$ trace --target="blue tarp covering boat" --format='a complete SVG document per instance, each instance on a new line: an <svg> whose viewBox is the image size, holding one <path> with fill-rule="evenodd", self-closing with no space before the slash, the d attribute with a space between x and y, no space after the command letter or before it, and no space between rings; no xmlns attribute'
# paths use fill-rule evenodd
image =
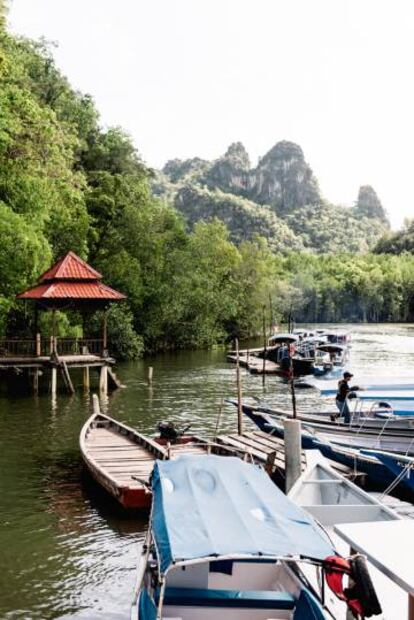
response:
<svg viewBox="0 0 414 620"><path fill-rule="evenodd" d="M173 461L156 461L153 477L153 502L152 529L162 572L165 573L172 564L200 558L227 556L253 558L307 557L321 561L335 552L332 545L313 519L275 487L263 470L233 457L224 458L212 455L199 457L185 456Z"/></svg>

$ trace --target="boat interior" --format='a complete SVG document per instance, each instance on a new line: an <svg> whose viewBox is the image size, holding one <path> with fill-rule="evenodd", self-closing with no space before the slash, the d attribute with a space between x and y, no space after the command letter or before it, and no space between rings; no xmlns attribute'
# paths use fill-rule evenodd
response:
<svg viewBox="0 0 414 620"><path fill-rule="evenodd" d="M303 476L290 491L289 497L313 516L319 522L326 526L340 523L363 522L390 520L395 518L392 512L385 506L373 498L343 477L337 475L329 468L318 462L312 469L308 476Z"/></svg>
<svg viewBox="0 0 414 620"><path fill-rule="evenodd" d="M226 620L303 620L311 617L317 620L326 618L318 601L303 587L296 576L286 564L272 561L221 560L173 568L168 574L162 613L163 620L205 620L215 618ZM159 592L155 591L155 600L158 601Z"/></svg>
<svg viewBox="0 0 414 620"><path fill-rule="evenodd" d="M157 457L151 445L151 451L146 443L142 442L139 436L120 425L115 425L109 420L102 418L95 421L88 430L85 440L85 453L87 457L91 458L96 465L101 468L119 485L127 485L131 487L141 487L140 479L148 480L153 468L154 461ZM160 454L162 453L162 448L158 447Z"/></svg>

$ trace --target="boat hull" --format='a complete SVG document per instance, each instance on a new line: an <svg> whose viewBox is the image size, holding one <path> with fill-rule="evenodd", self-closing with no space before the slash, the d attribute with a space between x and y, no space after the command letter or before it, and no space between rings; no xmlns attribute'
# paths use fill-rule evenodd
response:
<svg viewBox="0 0 414 620"><path fill-rule="evenodd" d="M80 436L80 447L83 460L92 477L101 486L125 508L130 509L148 509L151 505L150 476L156 459L165 459L167 455L164 449L153 441L127 426L103 414L95 414L85 423Z"/></svg>

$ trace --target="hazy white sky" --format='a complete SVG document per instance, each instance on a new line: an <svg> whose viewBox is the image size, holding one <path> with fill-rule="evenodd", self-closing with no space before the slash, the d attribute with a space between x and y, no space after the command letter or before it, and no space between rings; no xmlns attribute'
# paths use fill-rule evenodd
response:
<svg viewBox="0 0 414 620"><path fill-rule="evenodd" d="M12 0L9 21L13 31L35 38L43 36L58 43L55 60L74 86L94 96L104 125L119 125L129 132L146 163L159 168L169 159L198 156L211 159L220 156L232 141L243 141L254 163L279 139L299 142L320 183L323 194L335 203L353 204L360 184L372 184L389 213L393 226L399 226L405 217L414 217L413 174L414 116L414 1L407 0Z"/></svg>

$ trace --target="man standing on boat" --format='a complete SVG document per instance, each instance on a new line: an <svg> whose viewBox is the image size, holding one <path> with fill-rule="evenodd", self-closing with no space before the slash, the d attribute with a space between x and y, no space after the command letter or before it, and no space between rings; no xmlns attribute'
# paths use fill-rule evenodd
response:
<svg viewBox="0 0 414 620"><path fill-rule="evenodd" d="M359 389L358 386L349 387L349 381L353 376L350 372L346 371L343 375L343 379L338 382L338 389L335 402L337 407L339 411L340 416L344 416L344 422L349 425L351 418L351 416L347 400L349 398L355 397L354 391ZM339 415L335 415L331 417L335 420Z"/></svg>

